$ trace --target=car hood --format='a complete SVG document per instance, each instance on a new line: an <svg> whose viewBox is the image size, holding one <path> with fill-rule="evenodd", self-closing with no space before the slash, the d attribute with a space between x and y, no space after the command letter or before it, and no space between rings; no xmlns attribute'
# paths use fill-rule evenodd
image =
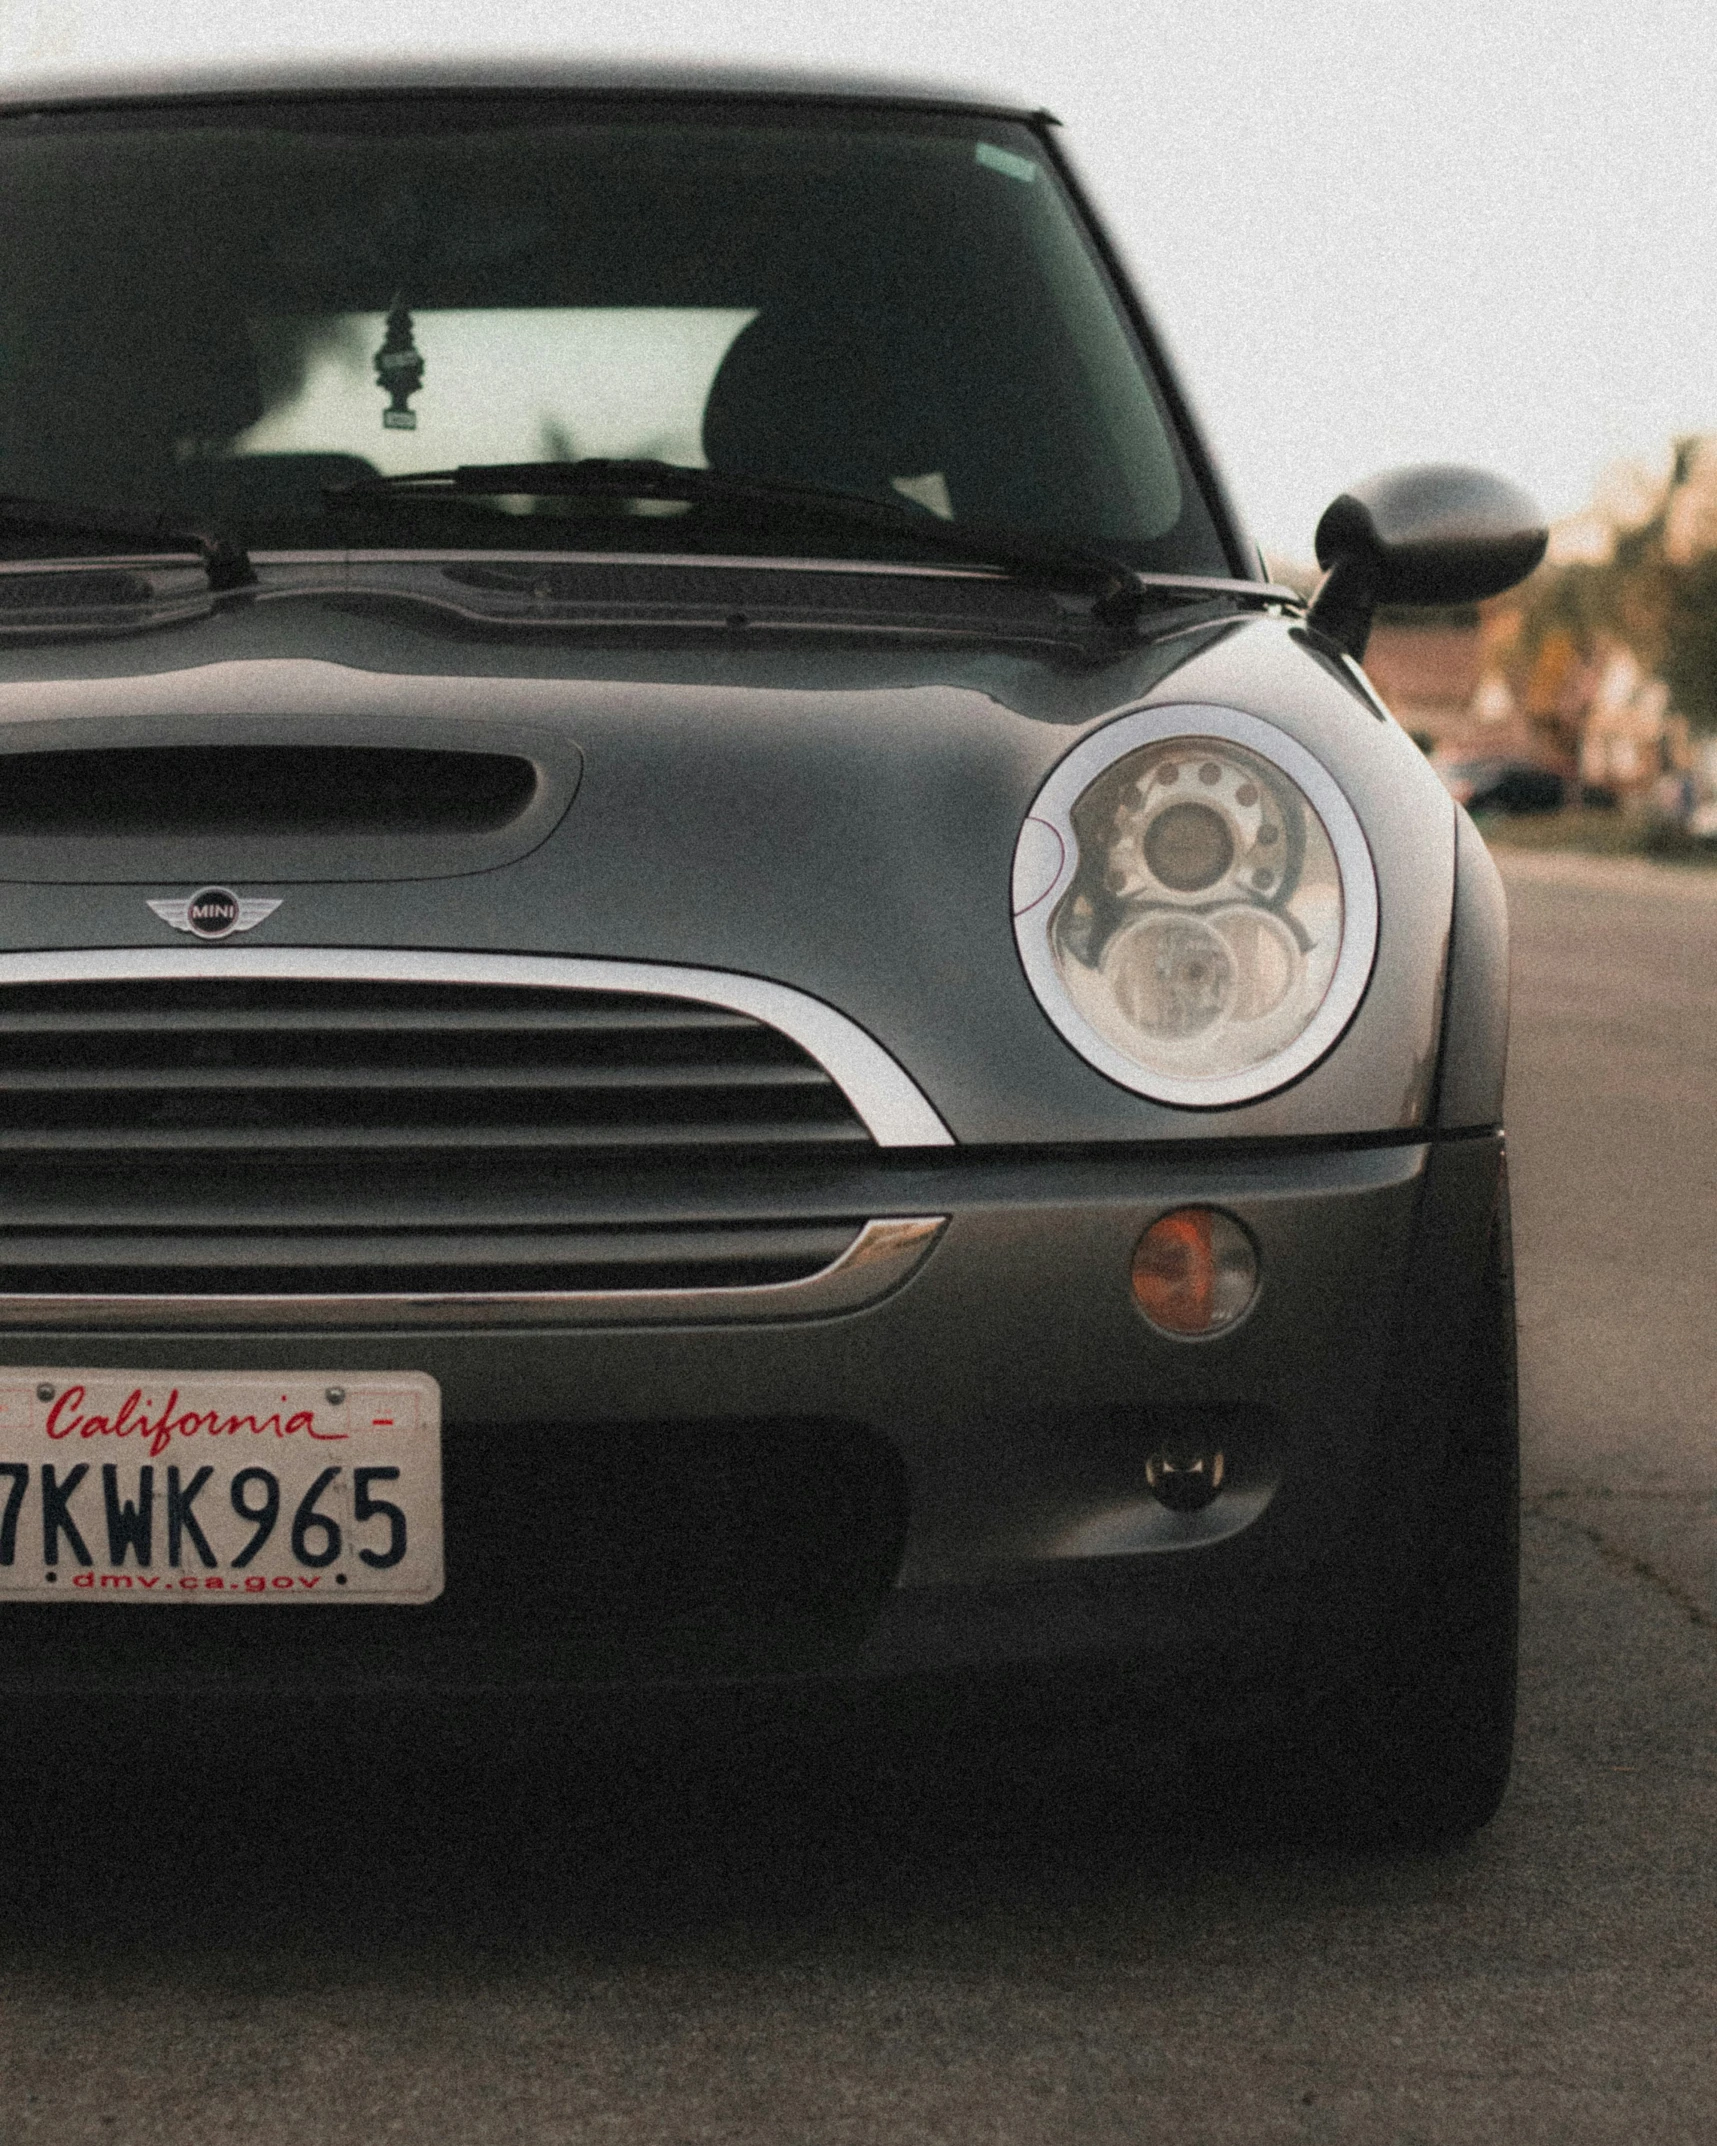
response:
<svg viewBox="0 0 1717 2146"><path fill-rule="evenodd" d="M917 1083L960 1143L1004 1144L1395 1134L1424 1122L1431 1096L1453 887L1454 809L1433 772L1357 679L1282 618L1198 624L1103 659L987 646L888 645L882 637L807 643L716 635L675 642L478 638L308 602L223 614L136 640L9 650L0 664L0 753L95 754L152 746L213 755L222 747L480 752L530 763L538 778L529 806L488 826L338 823L329 828L94 824L70 809L37 828L0 812L0 949L160 946L175 934L150 905L213 883L280 904L243 944L576 955L714 969L769 979L830 1003L876 1038ZM1169 1108L1116 1087L1072 1052L1040 1010L1020 968L1008 905L1013 846L1033 796L1053 766L1093 729L1136 707L1167 706L1232 706L1276 724L1319 757L1354 804L1377 864L1381 934L1370 989L1346 1036L1317 1067L1277 1095L1218 1112Z"/></svg>

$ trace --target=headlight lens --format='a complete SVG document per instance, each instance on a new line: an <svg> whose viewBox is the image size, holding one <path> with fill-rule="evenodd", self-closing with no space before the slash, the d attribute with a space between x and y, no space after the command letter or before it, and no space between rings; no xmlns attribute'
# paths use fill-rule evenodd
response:
<svg viewBox="0 0 1717 2146"><path fill-rule="evenodd" d="M1191 707L1125 717L1085 742L1051 776L1022 832L1015 860L1016 929L1028 973L1046 1010L1070 1042L1113 1078L1163 1101L1220 1106L1265 1093L1312 1065L1344 1029L1363 993L1375 947L1376 895L1369 854L1351 808L1319 761L1274 727L1235 711Z"/></svg>

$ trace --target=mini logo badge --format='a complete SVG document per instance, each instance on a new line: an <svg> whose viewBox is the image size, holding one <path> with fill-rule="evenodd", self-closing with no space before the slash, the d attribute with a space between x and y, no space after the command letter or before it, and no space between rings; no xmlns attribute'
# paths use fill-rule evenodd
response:
<svg viewBox="0 0 1717 2146"><path fill-rule="evenodd" d="M187 898L148 901L152 911L173 928L204 939L219 939L255 928L281 905L279 899L242 899L230 889L206 886Z"/></svg>

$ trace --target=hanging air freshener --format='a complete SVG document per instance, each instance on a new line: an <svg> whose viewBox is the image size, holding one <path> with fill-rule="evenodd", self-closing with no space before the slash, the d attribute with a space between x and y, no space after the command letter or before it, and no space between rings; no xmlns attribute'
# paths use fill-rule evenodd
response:
<svg viewBox="0 0 1717 2146"><path fill-rule="evenodd" d="M414 345L412 316L397 295L386 317L386 335L373 363L379 384L390 397L390 405L382 414L383 426L389 429L416 429L417 416L409 407L410 398L421 389L425 369L423 357Z"/></svg>

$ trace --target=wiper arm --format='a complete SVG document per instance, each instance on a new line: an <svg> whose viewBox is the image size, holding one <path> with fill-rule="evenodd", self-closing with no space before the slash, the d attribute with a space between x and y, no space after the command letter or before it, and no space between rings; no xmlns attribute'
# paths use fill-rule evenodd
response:
<svg viewBox="0 0 1717 2146"><path fill-rule="evenodd" d="M1107 624L1129 625L1140 607L1145 588L1135 570L1102 552L1017 530L944 520L921 511L851 492L716 472L654 460L581 459L573 461L475 465L385 476L322 489L328 504L373 505L389 498L434 499L507 495L670 500L698 504L768 507L866 528L958 557L963 563L995 566L1013 574L1076 586L1093 594L1095 614Z"/></svg>
<svg viewBox="0 0 1717 2146"><path fill-rule="evenodd" d="M212 591L254 586L257 577L245 548L224 533L180 527L162 510L75 504L20 495L0 494L0 552L12 557L11 533L40 529L48 538L69 535L110 541L116 549L129 553L174 552L195 555L202 563Z"/></svg>

